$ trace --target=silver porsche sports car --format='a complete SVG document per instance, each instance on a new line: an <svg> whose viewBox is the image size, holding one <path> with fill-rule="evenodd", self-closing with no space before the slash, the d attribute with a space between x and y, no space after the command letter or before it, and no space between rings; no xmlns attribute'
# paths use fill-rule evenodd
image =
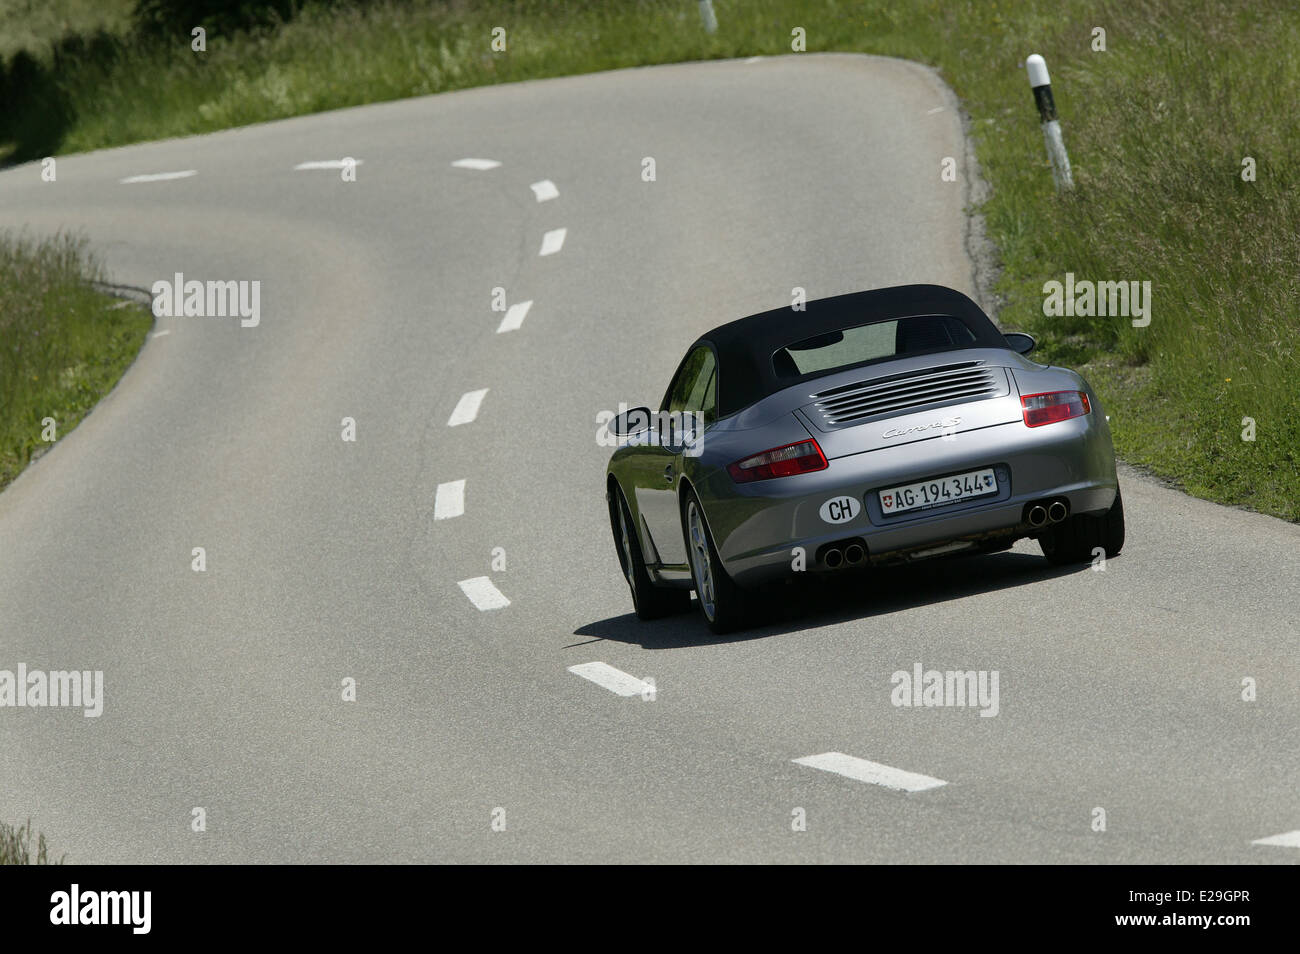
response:
<svg viewBox="0 0 1300 954"><path fill-rule="evenodd" d="M746 589L805 573L845 573L881 563L1004 549L1023 537L1035 537L1050 562L1069 563L1118 554L1124 540L1124 515L1110 434L1100 401L1079 373L1030 361L1035 339L1023 333L1001 333L971 298L936 285L908 285L807 302L806 311L782 308L724 324L702 336L687 350L657 411L644 406L622 412L609 424L620 443L607 468L607 501L618 557L640 619L688 610L693 588L708 626L720 634L746 623Z"/></svg>

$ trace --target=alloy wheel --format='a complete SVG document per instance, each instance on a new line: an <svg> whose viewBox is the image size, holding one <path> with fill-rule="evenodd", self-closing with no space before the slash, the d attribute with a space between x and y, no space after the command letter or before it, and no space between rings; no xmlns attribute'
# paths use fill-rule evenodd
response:
<svg viewBox="0 0 1300 954"><path fill-rule="evenodd" d="M710 620L715 619L716 607L716 599L709 542L700 510L693 499L688 505L687 521L690 546L690 561L696 585L696 591L706 618Z"/></svg>

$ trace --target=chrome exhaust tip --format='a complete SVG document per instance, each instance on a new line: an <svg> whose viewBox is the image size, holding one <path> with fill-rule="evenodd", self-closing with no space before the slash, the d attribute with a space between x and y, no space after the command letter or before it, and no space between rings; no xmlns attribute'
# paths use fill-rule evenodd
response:
<svg viewBox="0 0 1300 954"><path fill-rule="evenodd" d="M844 559L843 553L837 548L831 548L824 553L823 560L824 564L831 569L836 569L843 565Z"/></svg>
<svg viewBox="0 0 1300 954"><path fill-rule="evenodd" d="M1040 504L1035 504L1029 510L1027 516L1027 520L1030 526L1036 528L1044 526L1048 519L1048 514L1046 509Z"/></svg>
<svg viewBox="0 0 1300 954"><path fill-rule="evenodd" d="M844 557L847 563L851 565L857 565L863 562L866 556L866 551L861 545L855 544L851 544L844 549Z"/></svg>
<svg viewBox="0 0 1300 954"><path fill-rule="evenodd" d="M1061 500L1056 500L1049 505L1047 513L1049 519L1053 522L1059 522L1064 520L1068 514L1068 510L1065 504Z"/></svg>

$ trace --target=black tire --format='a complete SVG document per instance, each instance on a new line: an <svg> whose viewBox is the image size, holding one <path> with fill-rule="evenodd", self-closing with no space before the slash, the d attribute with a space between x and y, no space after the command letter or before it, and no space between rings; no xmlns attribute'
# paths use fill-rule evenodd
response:
<svg viewBox="0 0 1300 954"><path fill-rule="evenodd" d="M702 614L712 632L719 635L726 634L744 626L748 618L742 589L731 579L719 557L701 505L693 491L688 491L682 509L683 532L696 593Z"/></svg>
<svg viewBox="0 0 1300 954"><path fill-rule="evenodd" d="M1052 564L1061 565L1092 561L1096 548L1101 548L1108 559L1121 553L1125 538L1125 526L1122 496L1117 486L1115 499L1110 509L1102 515L1074 515L1047 530L1038 540L1044 555Z"/></svg>
<svg viewBox="0 0 1300 954"><path fill-rule="evenodd" d="M628 505L620 488L615 484L610 509L611 525L619 555L620 567L629 586L636 615L640 620L651 620L687 612L690 608L690 591L684 588L658 587L650 579Z"/></svg>

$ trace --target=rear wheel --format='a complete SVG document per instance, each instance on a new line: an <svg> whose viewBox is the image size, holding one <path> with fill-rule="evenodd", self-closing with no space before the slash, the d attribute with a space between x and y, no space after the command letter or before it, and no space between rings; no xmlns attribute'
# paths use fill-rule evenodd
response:
<svg viewBox="0 0 1300 954"><path fill-rule="evenodd" d="M689 492L683 516L685 540L697 597L706 622L714 634L725 634L745 624L745 617L742 591L727 573L720 560L698 499L693 492Z"/></svg>
<svg viewBox="0 0 1300 954"><path fill-rule="evenodd" d="M620 564L629 587L637 617L644 620L656 619L688 611L690 607L690 592L683 588L660 588L650 580L628 505L620 488L616 487L611 516L612 526L619 548Z"/></svg>
<svg viewBox="0 0 1300 954"><path fill-rule="evenodd" d="M1038 539L1044 555L1051 563L1059 565L1091 561L1094 557L1094 551L1099 548L1110 558L1120 554L1125 538L1125 526L1122 496L1117 486L1115 499L1110 509L1102 515L1074 515L1050 528Z"/></svg>

